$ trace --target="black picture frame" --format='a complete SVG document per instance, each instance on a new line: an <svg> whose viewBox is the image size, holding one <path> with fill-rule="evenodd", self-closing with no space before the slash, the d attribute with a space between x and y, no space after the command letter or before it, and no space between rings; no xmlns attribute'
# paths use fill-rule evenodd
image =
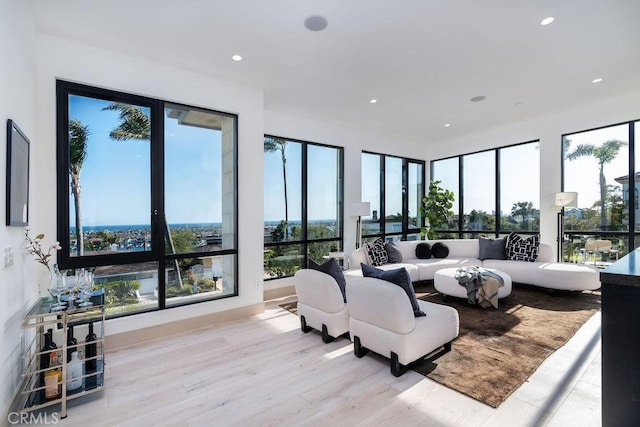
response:
<svg viewBox="0 0 640 427"><path fill-rule="evenodd" d="M6 226L24 226L28 225L29 210L29 171L30 141L13 120L7 119L7 145L6 168Z"/></svg>

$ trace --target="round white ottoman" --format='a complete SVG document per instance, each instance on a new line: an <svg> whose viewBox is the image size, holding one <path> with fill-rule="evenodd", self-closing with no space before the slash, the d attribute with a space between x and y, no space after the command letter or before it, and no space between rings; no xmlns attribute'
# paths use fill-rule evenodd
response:
<svg viewBox="0 0 640 427"><path fill-rule="evenodd" d="M461 298L467 298L466 288L459 283L455 276L457 268L447 268L439 270L434 273L434 286L437 291L445 296L451 296ZM509 296L512 290L512 281L510 275L504 272L496 269L485 269L502 277L505 286L498 288L498 299Z"/></svg>

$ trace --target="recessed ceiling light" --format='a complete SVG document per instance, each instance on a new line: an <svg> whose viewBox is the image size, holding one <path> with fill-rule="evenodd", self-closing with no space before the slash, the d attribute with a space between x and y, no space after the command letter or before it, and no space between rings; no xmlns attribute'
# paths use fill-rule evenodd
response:
<svg viewBox="0 0 640 427"><path fill-rule="evenodd" d="M554 18L552 17L545 17L540 23L540 25L545 26L551 24L553 21L554 23Z"/></svg>
<svg viewBox="0 0 640 427"><path fill-rule="evenodd" d="M523 103L521 102L517 102L514 104L517 108L518 107L522 106Z"/></svg>
<svg viewBox="0 0 640 427"><path fill-rule="evenodd" d="M475 96L470 99L471 102L478 102L482 101L486 99L486 96Z"/></svg>
<svg viewBox="0 0 640 427"><path fill-rule="evenodd" d="M306 18L304 22L304 26L311 31L322 31L327 27L328 23L327 19L325 17L318 15L313 15Z"/></svg>
<svg viewBox="0 0 640 427"><path fill-rule="evenodd" d="M597 78L593 80L592 79L592 83L598 83L603 81L603 79L601 78Z"/></svg>
<svg viewBox="0 0 640 427"><path fill-rule="evenodd" d="M443 126L445 127L449 127L452 125L448 123Z"/></svg>
<svg viewBox="0 0 640 427"><path fill-rule="evenodd" d="M242 60L243 59L241 55L236 54L231 57L233 61L236 61L237 62Z"/></svg>
<svg viewBox="0 0 640 427"><path fill-rule="evenodd" d="M377 99L371 99L368 101L372 104L374 104L378 102Z"/></svg>

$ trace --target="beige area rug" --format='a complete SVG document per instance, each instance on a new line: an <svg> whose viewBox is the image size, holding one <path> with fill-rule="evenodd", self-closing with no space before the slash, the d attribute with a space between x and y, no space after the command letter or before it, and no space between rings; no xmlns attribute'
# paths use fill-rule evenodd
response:
<svg viewBox="0 0 640 427"><path fill-rule="evenodd" d="M416 294L422 300L448 305L458 310L460 321L459 337L452 343L452 350L432 362L419 360L409 367L439 383L463 393L492 407L497 407L530 376L545 359L570 339L576 332L600 307L600 291L571 292L552 291L515 284L511 296L500 300L498 309L486 309L470 305L463 299L449 298L445 303L430 283L416 284ZM281 305L285 309L296 313L296 302Z"/></svg>

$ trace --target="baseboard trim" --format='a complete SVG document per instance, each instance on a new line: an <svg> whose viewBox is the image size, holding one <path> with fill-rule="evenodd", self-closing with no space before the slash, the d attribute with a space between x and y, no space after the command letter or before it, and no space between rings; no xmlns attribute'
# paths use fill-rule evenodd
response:
<svg viewBox="0 0 640 427"><path fill-rule="evenodd" d="M259 314L264 312L264 302L256 304L209 314L144 328L132 331L109 335L105 336L105 347L108 351L170 335L178 334L195 329L201 328L212 323L237 320Z"/></svg>
<svg viewBox="0 0 640 427"><path fill-rule="evenodd" d="M263 297L264 301L295 295L295 286L287 286L271 289L264 290Z"/></svg>

